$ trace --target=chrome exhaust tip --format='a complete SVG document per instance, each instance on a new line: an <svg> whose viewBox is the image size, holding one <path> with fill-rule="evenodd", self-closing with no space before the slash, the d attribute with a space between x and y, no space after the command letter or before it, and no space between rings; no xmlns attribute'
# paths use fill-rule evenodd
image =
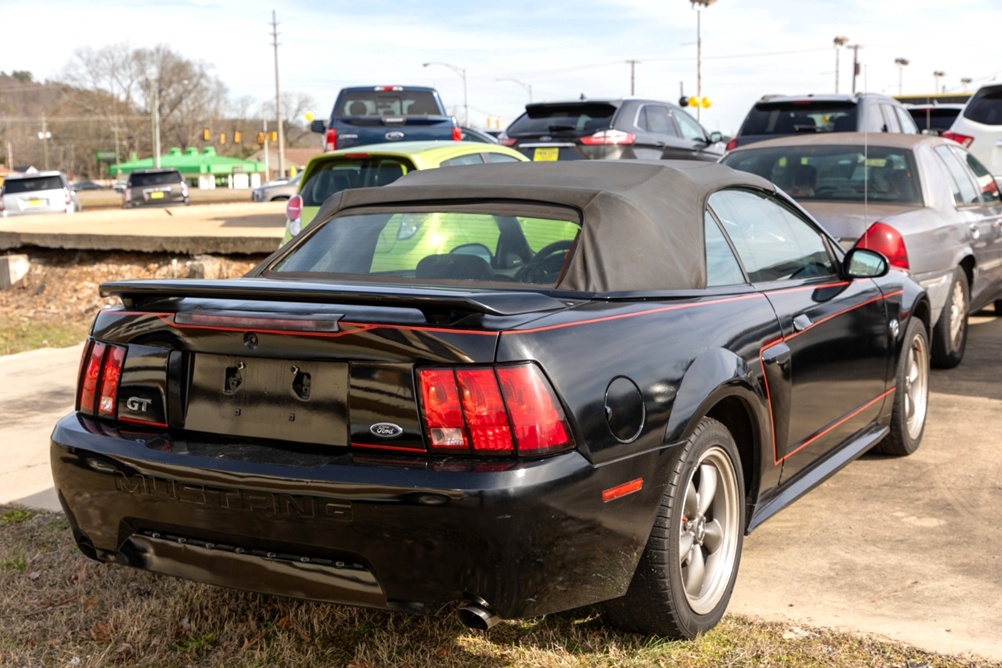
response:
<svg viewBox="0 0 1002 668"><path fill-rule="evenodd" d="M487 631L500 621L500 617L482 606L475 604L471 604L459 609L457 613L462 624L469 628L482 631Z"/></svg>

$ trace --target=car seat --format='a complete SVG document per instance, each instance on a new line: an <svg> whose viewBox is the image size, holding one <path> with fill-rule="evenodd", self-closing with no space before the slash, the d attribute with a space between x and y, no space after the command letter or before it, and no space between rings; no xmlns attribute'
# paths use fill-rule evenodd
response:
<svg viewBox="0 0 1002 668"><path fill-rule="evenodd" d="M436 279L473 280L489 281L494 279L494 273L487 261L477 255L461 254L456 253L426 256L419 261L415 270L415 278Z"/></svg>

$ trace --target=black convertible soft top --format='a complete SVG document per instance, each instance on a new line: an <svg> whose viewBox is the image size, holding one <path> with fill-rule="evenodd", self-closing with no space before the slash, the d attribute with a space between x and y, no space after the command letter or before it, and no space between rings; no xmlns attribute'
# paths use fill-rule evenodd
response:
<svg viewBox="0 0 1002 668"><path fill-rule="evenodd" d="M450 206L483 204L483 210L490 211L491 203L532 203L533 207L546 206L577 211L583 227L573 258L559 289L592 292L698 289L706 286L705 258L702 249L706 199L712 192L729 187L743 187L775 192L775 186L761 178L714 163L683 161L588 160L551 163L520 163L475 165L415 171L386 187L345 190L327 200L317 214L315 226L335 216L359 213L358 208L377 207L381 210L433 205L446 211Z"/></svg>

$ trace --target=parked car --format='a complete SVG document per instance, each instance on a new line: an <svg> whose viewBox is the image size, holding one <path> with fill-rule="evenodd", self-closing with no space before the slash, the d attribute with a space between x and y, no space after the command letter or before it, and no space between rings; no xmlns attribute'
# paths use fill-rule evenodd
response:
<svg viewBox="0 0 1002 668"><path fill-rule="evenodd" d="M755 142L784 136L836 132L898 133L913 134L919 132L916 124L902 103L886 95L874 93L858 93L849 95L830 94L822 95L783 96L769 95L763 97L752 106L742 123L737 134L726 144L726 151Z"/></svg>
<svg viewBox="0 0 1002 668"><path fill-rule="evenodd" d="M911 274L929 292L932 306L932 361L937 366L947 368L960 364L966 347L968 315L994 303L996 313L1002 314L1002 205L997 183L980 161L956 143L936 136L844 133L774 139L736 150L724 157L724 164L768 178L781 186L848 248L857 246L875 249L885 254L893 266Z"/></svg>
<svg viewBox="0 0 1002 668"><path fill-rule="evenodd" d="M678 105L665 101L626 98L622 99L592 99L526 104L525 112L513 121L498 139L500 143L517 149L534 161L546 161L586 159L686 159L717 161L723 154L720 133L706 131L700 124Z"/></svg>
<svg viewBox="0 0 1002 668"><path fill-rule="evenodd" d="M298 194L291 198L286 208L286 231L282 243L286 243L310 223L325 200L336 193L349 188L381 186L391 183L410 171L458 165L512 162L527 160L518 151L496 144L464 141L458 142L426 141L375 145L329 152L313 157L305 166Z"/></svg>
<svg viewBox="0 0 1002 668"><path fill-rule="evenodd" d="M973 153L996 177L1002 177L1002 84L992 84L983 86L970 97L948 131L943 132L943 136L958 142Z"/></svg>
<svg viewBox="0 0 1002 668"><path fill-rule="evenodd" d="M252 201L260 202L263 201L277 201L288 200L296 194L302 175L302 170L294 176L290 178L275 179L256 188L252 189L251 197Z"/></svg>
<svg viewBox="0 0 1002 668"><path fill-rule="evenodd" d="M394 85L390 86L362 86L343 88L338 94L328 123L318 119L311 122L311 131L325 135L325 151L364 145L403 141L438 140L461 141L462 132L455 117L448 114L436 89L427 87Z"/></svg>
<svg viewBox="0 0 1002 668"><path fill-rule="evenodd" d="M56 492L81 552L94 559L231 587L411 613L435 614L455 603L462 623L485 630L501 618L533 617L602 602L609 622L623 629L687 639L706 632L722 618L734 585L745 535L867 450L905 456L921 445L928 405L928 300L922 288L873 250L843 248L769 181L719 165L689 161L574 161L560 164L515 163L414 171L386 188L346 189L329 200L312 228L238 280L143 280L103 283L100 292L123 303L98 313L85 346L75 410L55 424L50 458ZM876 515L886 511L878 498L860 498L853 512Z"/></svg>
<svg viewBox="0 0 1002 668"><path fill-rule="evenodd" d="M926 134L941 135L950 128L962 109L964 104L950 103L940 104L905 104L906 108L918 127L920 133Z"/></svg>
<svg viewBox="0 0 1002 668"><path fill-rule="evenodd" d="M171 168L152 168L135 170L128 175L123 192L123 208L132 208L142 206L161 206L179 204L190 205L190 198L187 185L179 170Z"/></svg>
<svg viewBox="0 0 1002 668"><path fill-rule="evenodd" d="M7 174L0 186L0 213L4 217L27 214L62 213L74 213L82 209L76 192L71 189L66 178L61 172L49 170Z"/></svg>
<svg viewBox="0 0 1002 668"><path fill-rule="evenodd" d="M104 190L106 187L93 181L87 180L79 181L70 184L70 188L74 191L89 190Z"/></svg>

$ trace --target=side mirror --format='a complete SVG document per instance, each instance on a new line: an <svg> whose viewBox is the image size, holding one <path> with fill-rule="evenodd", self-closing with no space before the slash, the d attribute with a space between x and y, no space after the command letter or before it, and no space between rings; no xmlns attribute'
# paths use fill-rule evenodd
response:
<svg viewBox="0 0 1002 668"><path fill-rule="evenodd" d="M310 130L315 133L323 134L326 130L326 126L325 122L321 119L314 119L310 125Z"/></svg>
<svg viewBox="0 0 1002 668"><path fill-rule="evenodd" d="M845 275L851 278L877 278L887 274L890 267L888 260L880 252L862 248L853 248L846 254L843 264Z"/></svg>
<svg viewBox="0 0 1002 668"><path fill-rule="evenodd" d="M722 133L718 131L714 131L709 133L709 141L711 144L723 142L724 141L724 137Z"/></svg>

